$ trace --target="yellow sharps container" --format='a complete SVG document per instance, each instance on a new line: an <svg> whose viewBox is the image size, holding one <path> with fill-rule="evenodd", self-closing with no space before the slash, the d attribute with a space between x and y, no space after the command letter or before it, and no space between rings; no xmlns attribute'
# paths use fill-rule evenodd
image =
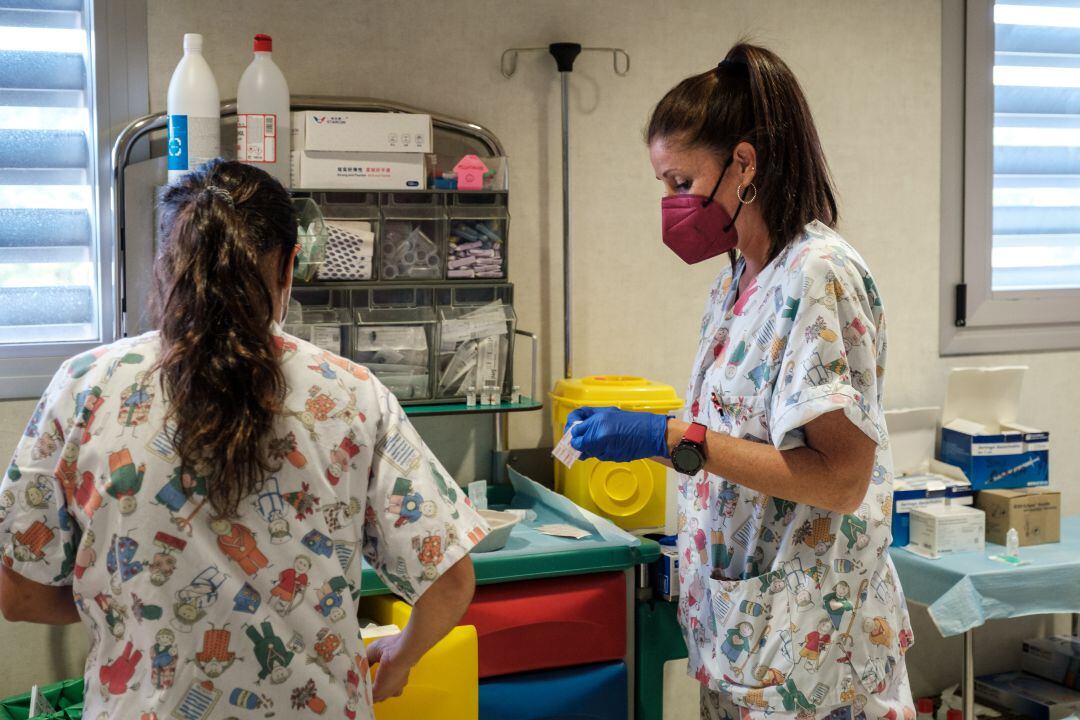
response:
<svg viewBox="0 0 1080 720"><path fill-rule="evenodd" d="M625 529L634 529L663 526L665 519L665 487L667 468L649 460L640 460L629 463L602 462L595 460L578 461L570 470L555 460L555 489L582 507L604 517ZM643 378L626 376L592 376L558 381L551 395L553 403L552 418L555 443L561 438L570 413L581 407L617 407L623 410L668 414L683 408L683 402L671 386L649 381Z"/></svg>

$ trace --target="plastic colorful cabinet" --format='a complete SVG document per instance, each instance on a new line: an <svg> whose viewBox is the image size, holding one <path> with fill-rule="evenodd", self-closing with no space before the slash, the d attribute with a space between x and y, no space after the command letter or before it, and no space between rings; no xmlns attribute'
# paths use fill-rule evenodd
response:
<svg viewBox="0 0 1080 720"><path fill-rule="evenodd" d="M627 671L623 662L523 674L482 681L480 688L480 720L626 720L628 713Z"/></svg>
<svg viewBox="0 0 1080 720"><path fill-rule="evenodd" d="M626 579L623 573L616 572L480 586L462 622L475 627L479 638L479 677L485 678L539 669L549 669L625 658L626 652Z"/></svg>
<svg viewBox="0 0 1080 720"><path fill-rule="evenodd" d="M411 671L408 685L401 696L378 704L375 712L379 720L414 720L419 717L428 720L478 720L478 646L476 629L470 625L461 625L453 629L446 637L433 647ZM413 610L409 605L393 596L385 595L361 599L359 614L383 625L392 624L404 629Z"/></svg>
<svg viewBox="0 0 1080 720"><path fill-rule="evenodd" d="M624 529L662 527L665 521L665 498L666 468L652 461L640 460L629 463L614 463L588 460L576 462L570 470L555 460L555 489L582 507L607 518ZM672 387L636 377L618 376L593 376L580 379L559 380L551 395L553 403L552 416L554 439L561 438L570 413L577 408L614 406L624 410L657 413L671 413L683 408L683 403Z"/></svg>

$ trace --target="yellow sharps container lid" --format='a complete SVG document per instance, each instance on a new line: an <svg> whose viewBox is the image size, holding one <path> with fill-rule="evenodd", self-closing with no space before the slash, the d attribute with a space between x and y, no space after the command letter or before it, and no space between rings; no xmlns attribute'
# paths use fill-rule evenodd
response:
<svg viewBox="0 0 1080 720"><path fill-rule="evenodd" d="M662 410L680 408L684 404L672 386L633 376L603 375L559 380L552 391L552 397L568 402L583 405L649 406Z"/></svg>

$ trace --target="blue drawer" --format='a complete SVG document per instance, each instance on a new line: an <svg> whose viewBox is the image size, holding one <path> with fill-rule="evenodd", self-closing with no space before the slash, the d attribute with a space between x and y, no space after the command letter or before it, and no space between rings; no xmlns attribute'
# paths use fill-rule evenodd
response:
<svg viewBox="0 0 1080 720"><path fill-rule="evenodd" d="M480 720L626 720L628 713L627 671L623 662L572 667L507 676L480 681Z"/></svg>

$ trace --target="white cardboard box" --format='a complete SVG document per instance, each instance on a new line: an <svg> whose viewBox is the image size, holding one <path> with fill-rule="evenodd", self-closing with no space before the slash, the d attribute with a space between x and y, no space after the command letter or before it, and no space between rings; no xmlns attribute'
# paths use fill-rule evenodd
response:
<svg viewBox="0 0 1080 720"><path fill-rule="evenodd" d="M426 185L426 155L419 153L378 153L305 151L293 153L292 163L293 187L310 190L321 189L377 190L425 189Z"/></svg>
<svg viewBox="0 0 1080 720"><path fill-rule="evenodd" d="M433 153L433 131L431 115L422 114L383 112L357 112L299 111L292 114L292 135L293 149L309 151L342 152L426 153Z"/></svg>
<svg viewBox="0 0 1080 720"><path fill-rule="evenodd" d="M940 407L920 407L885 411L885 416L888 429L894 469L892 523L893 546L902 547L910 543L910 512L918 508L949 503L959 505L974 505L974 499L970 484L959 469L934 459L935 446L941 411Z"/></svg>
<svg viewBox="0 0 1080 720"><path fill-rule="evenodd" d="M935 505L912 510L910 514L910 531L911 541L908 549L915 553L936 559L946 555L965 552L982 552L985 548L985 514L980 510L965 505Z"/></svg>

